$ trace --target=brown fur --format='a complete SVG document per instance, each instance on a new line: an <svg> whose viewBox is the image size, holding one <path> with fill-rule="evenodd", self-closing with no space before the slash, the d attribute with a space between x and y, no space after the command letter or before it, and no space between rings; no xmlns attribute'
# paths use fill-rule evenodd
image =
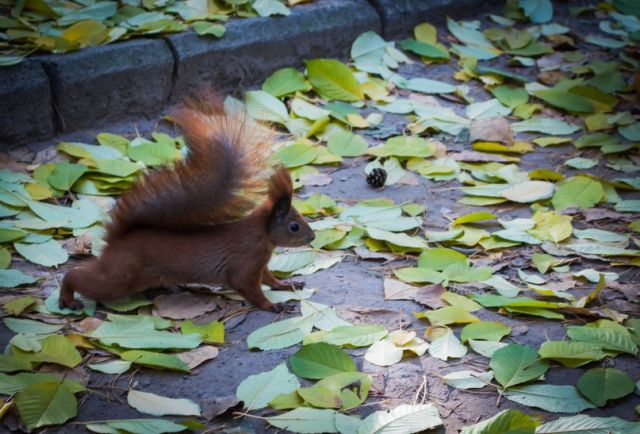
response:
<svg viewBox="0 0 640 434"><path fill-rule="evenodd" d="M261 283L282 289L288 288L268 271L267 265L275 246L300 246L313 240L313 232L291 204L293 188L287 169L280 167L273 171L268 166L267 150L269 136L259 127L252 125L241 115L226 114L218 98L207 102L190 102L177 113L176 119L186 138L190 151L186 161L177 163L173 168L152 172L121 197L111 214L111 221L107 227L107 244L100 257L69 271L63 281L60 298L61 307L79 308L81 304L73 298L75 291L98 301L115 300L151 287L164 287L190 283L222 284L237 291L257 307L267 310L277 309L262 294ZM262 204L254 205L261 192ZM270 169L272 176L264 176Z"/></svg>

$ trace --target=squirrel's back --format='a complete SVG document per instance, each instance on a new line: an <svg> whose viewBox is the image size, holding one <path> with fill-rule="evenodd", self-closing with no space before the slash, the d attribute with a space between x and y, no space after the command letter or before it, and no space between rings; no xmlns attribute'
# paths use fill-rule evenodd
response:
<svg viewBox="0 0 640 434"><path fill-rule="evenodd" d="M213 93L203 97L187 101L172 116L185 137L188 148L187 156L170 167L146 173L130 190L121 196L111 213L111 220L107 225L107 241L137 228L152 227L182 229L215 225L240 219L252 211L264 197L272 169L269 159L273 136L272 131L251 121L242 112L230 113L225 110L223 100Z"/></svg>

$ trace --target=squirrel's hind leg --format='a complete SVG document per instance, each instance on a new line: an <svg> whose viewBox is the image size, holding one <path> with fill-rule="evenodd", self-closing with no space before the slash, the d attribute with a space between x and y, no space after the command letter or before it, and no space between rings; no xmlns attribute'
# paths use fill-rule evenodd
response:
<svg viewBox="0 0 640 434"><path fill-rule="evenodd" d="M260 309L269 311L274 310L274 306L264 295L261 288L261 270L258 272L250 272L245 274L241 273L231 273L232 277L228 284L230 288L238 292L248 301Z"/></svg>
<svg viewBox="0 0 640 434"><path fill-rule="evenodd" d="M270 271L266 265L263 269L261 279L263 284L265 284L273 288L291 291L297 289L301 289L304 287L304 283L300 282L288 281L290 282L284 282L276 278Z"/></svg>
<svg viewBox="0 0 640 434"><path fill-rule="evenodd" d="M59 302L60 308L78 309L82 307L82 302L73 298L75 291L90 299L98 301L107 301L119 299L145 288L134 284L140 274L136 266L132 263L127 264L122 261L113 261L106 270L98 261L73 269L65 275L61 289Z"/></svg>

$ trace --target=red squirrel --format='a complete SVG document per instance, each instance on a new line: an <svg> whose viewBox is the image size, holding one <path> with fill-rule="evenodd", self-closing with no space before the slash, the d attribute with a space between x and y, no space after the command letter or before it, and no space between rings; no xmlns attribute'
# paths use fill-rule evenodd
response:
<svg viewBox="0 0 640 434"><path fill-rule="evenodd" d="M121 196L112 210L106 228L106 245L100 256L69 271L63 279L59 300L60 308L80 308L83 304L74 298L74 291L97 301L116 300L151 287L164 287L191 283L222 284L236 291L260 309L278 311L283 307L272 304L261 291L261 283L280 289L291 289L270 272L267 266L275 246L302 246L313 240L315 235L303 218L292 206L292 181L287 169L281 166L273 167L269 158L273 137L273 131L251 122L243 113L227 113L221 97L210 95L199 100L186 101L172 116L184 136L188 147L187 157L170 167L146 173L128 192Z"/></svg>

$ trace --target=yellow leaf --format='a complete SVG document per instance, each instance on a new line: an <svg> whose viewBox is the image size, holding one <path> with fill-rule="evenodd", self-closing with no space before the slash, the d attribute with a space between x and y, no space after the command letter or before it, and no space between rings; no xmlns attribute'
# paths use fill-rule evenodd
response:
<svg viewBox="0 0 640 434"><path fill-rule="evenodd" d="M83 47L99 44L105 40L108 34L108 29L100 22L93 20L85 20L77 23L71 26L62 33L61 37L65 40L72 43L78 43Z"/></svg>

